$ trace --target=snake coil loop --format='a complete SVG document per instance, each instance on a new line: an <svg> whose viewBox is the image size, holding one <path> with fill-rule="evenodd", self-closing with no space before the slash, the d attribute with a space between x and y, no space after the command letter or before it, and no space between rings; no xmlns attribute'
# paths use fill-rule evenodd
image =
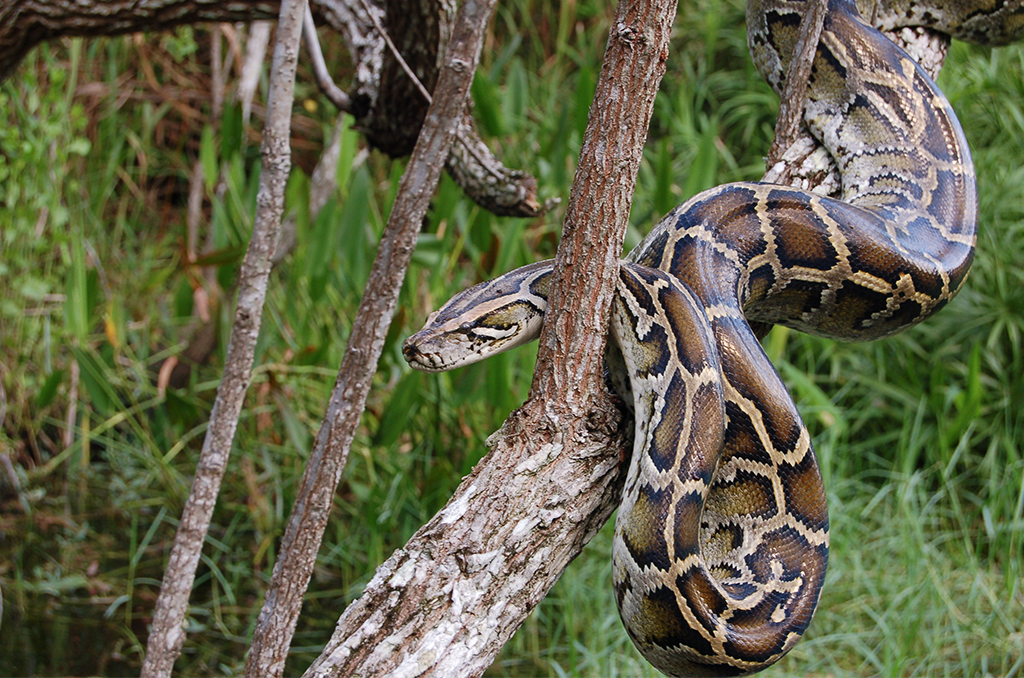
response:
<svg viewBox="0 0 1024 678"><path fill-rule="evenodd" d="M831 198L784 186L761 183L731 183L702 192L668 214L621 265L612 314L608 361L613 383L633 407L636 435L613 542L613 577L621 618L635 645L652 664L668 675L732 675L759 670L778 660L797 642L811 620L824 580L830 539L825 495L809 435L789 394L761 347L754 329L779 324L839 340L866 340L890 335L923 320L946 304L962 286L973 257L977 210L974 172L967 145L953 111L930 77L905 53L862 19L852 0L830 0L808 87L804 121L840 169L841 196ZM553 262L530 265L461 292L436 312L402 348L412 366L425 371L447 370L536 338L541 326ZM876 22L887 28L925 24L955 36L996 43L1017 39L1024 30L1022 0L940 0L923 7L912 0L882 0L874 10ZM748 0L748 44L756 66L777 92L782 88L803 12L804 0Z"/></svg>

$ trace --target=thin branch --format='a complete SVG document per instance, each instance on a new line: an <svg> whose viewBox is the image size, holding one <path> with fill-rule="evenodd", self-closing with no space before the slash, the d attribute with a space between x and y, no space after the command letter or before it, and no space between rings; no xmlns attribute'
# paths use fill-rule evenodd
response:
<svg viewBox="0 0 1024 678"><path fill-rule="evenodd" d="M621 487L620 465L626 438L618 428L619 414L602 385L603 351L608 317L631 200L655 96L664 70L675 7L673 0L623 0L612 29L568 209L531 399L487 442L493 449L463 482L445 508L379 568L361 597L344 612L329 643L306 676L478 676L486 670L507 640L614 509Z"/></svg>
<svg viewBox="0 0 1024 678"><path fill-rule="evenodd" d="M801 33L806 34L796 50L798 54L789 70L781 98L779 118L776 127L776 136L766 160L767 170L761 181L790 185L824 195L838 195L841 190L838 170L831 156L801 123L805 104L805 94L810 65L816 50L819 18L823 13L825 3L817 0L808 4L810 11L801 22ZM949 46L950 36L920 27L882 31L887 37L900 46L934 78L938 75ZM875 26L881 17L875 17Z"/></svg>
<svg viewBox="0 0 1024 678"><path fill-rule="evenodd" d="M453 143L479 57L484 28L497 0L464 0L436 87L437 95L427 113L426 119L403 178L351 331L349 342L317 441L301 483L257 626L246 666L246 676L280 676L329 514L333 496L361 415L419 230L440 176L441 169Z"/></svg>
<svg viewBox="0 0 1024 678"><path fill-rule="evenodd" d="M249 125L253 99L259 83L263 62L269 41L272 24L268 21L253 21L250 26L245 48L245 56L241 69L241 74L236 91L236 98L242 102L243 125Z"/></svg>
<svg viewBox="0 0 1024 678"><path fill-rule="evenodd" d="M235 318L227 351L225 367L190 494L183 511L154 614L142 676L169 676L185 639L183 624L201 550L210 522L249 382L270 270L270 259L283 211L284 191L291 165L289 135L297 58L305 0L284 0L281 5L262 148L263 160L253 231L239 276L239 289Z"/></svg>
<svg viewBox="0 0 1024 678"><path fill-rule="evenodd" d="M800 135L803 122L806 91L827 8L827 0L811 0L804 5L805 13L800 24L799 33L787 74L783 91L780 96L780 109L775 128L775 136L766 159L766 167L770 168L777 164L788 149Z"/></svg>
<svg viewBox="0 0 1024 678"><path fill-rule="evenodd" d="M318 38L314 21L311 10L307 7L304 17L304 37L306 46L310 56L313 73L321 92L341 111L351 112L351 101L347 94L336 85L330 75L325 62Z"/></svg>

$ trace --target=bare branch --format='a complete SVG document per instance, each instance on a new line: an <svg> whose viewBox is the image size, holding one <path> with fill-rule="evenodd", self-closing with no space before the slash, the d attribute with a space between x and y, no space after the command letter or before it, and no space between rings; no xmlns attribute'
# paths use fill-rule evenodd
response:
<svg viewBox="0 0 1024 678"><path fill-rule="evenodd" d="M385 51L386 34L381 26L382 10L377 6L355 0L311 0L312 10L343 36L355 67L353 92L349 96L332 83L326 69L315 65L314 72L325 95L341 109L354 113L370 143L396 158L409 154L415 141L430 97L422 98L436 80L439 53L447 43L454 3L450 0L388 0L389 7L401 43ZM243 103L243 119L248 122L251 96L256 86L270 25L259 20L275 17L279 4L273 0L240 0L230 3L200 0L0 0L0 81L9 76L22 57L38 42L66 35L109 35L148 30L165 30L178 25L208 21L254 21L238 96ZM463 132L467 142L448 159L448 169L466 193L478 204L496 214L533 217L551 208L536 201L536 181L530 174L506 168L484 144L468 119ZM405 49L415 58L412 67L401 55Z"/></svg>
<svg viewBox="0 0 1024 678"><path fill-rule="evenodd" d="M803 122L806 91L827 8L827 0L811 0L804 5L805 13L800 24L798 37L789 67L780 101L780 107L775 129L775 136L766 159L766 166L770 168L780 161L783 155L799 136ZM784 183L788 177L782 176L779 180Z"/></svg>
<svg viewBox="0 0 1024 678"><path fill-rule="evenodd" d="M263 170L261 174L253 231L240 273L236 312L223 375L190 494L183 511L157 603L142 671L143 676L169 676L186 637L182 627L202 546L212 515L248 385L270 271L270 261L283 209L285 187L291 164L289 142L291 114L297 58L305 0L286 0L282 4L274 56L266 124L263 136Z"/></svg>
<svg viewBox="0 0 1024 678"><path fill-rule="evenodd" d="M252 102L259 83L262 67L270 37L271 21L256 21L251 24L245 49L245 55L241 70L241 75L235 94L242 104L242 116L244 126L249 124L252 107Z"/></svg>
<svg viewBox="0 0 1024 678"><path fill-rule="evenodd" d="M838 195L841 189L838 171L830 155L802 124L806 78L802 69L791 68L786 81L786 92L783 96L776 128L776 136L766 161L767 170L761 181L790 185L824 195ZM937 77L949 47L950 36L923 28L904 28L884 32L889 38L899 45L933 77ZM807 59L812 59L814 53L809 46L810 42L804 42L798 49L801 64L807 64ZM817 16L806 16L801 24L801 30L813 31L816 25L809 25L809 18L817 22ZM801 76L802 84L794 80L797 75ZM811 3L819 11L820 5Z"/></svg>
<svg viewBox="0 0 1024 678"><path fill-rule="evenodd" d="M304 38L310 56L313 73L320 89L323 93L339 110L347 112L351 111L351 102L347 94L340 89L334 82L327 68L319 42L314 21L311 10L307 7L304 18Z"/></svg>
<svg viewBox="0 0 1024 678"><path fill-rule="evenodd" d="M602 384L603 351L608 316L631 199L655 95L664 70L675 3L670 0L623 0L614 23L577 172L558 256L558 266L530 400L487 442L493 449L461 484L449 504L379 569L362 596L346 610L323 654L307 672L306 676L476 676L482 674L505 642L614 509L621 486L619 468L627 436L618 430L619 415Z"/></svg>
<svg viewBox="0 0 1024 678"><path fill-rule="evenodd" d="M317 441L306 468L258 622L246 667L246 676L280 676L326 523L333 496L359 421L419 230L440 176L441 166L453 143L479 57L483 32L496 0L464 0L436 87L436 95L403 177L351 332L349 342Z"/></svg>

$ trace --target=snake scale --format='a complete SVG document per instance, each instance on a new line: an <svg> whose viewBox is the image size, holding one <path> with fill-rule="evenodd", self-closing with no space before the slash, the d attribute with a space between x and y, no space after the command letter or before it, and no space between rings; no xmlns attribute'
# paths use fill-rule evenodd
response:
<svg viewBox="0 0 1024 678"><path fill-rule="evenodd" d="M840 340L868 340L890 335L923 320L946 304L962 286L974 254L977 199L972 161L956 116L935 84L913 60L864 20L851 0L830 0L806 95L804 123L835 161L841 178L841 195L831 198L784 186L750 182L726 184L700 193L668 214L622 263L613 306L607 360L611 382L635 412L635 442L615 529L612 576L622 621L636 646L651 663L667 675L735 675L759 670L778 660L797 642L811 620L825 578L829 541L826 499L809 435L789 394L758 341L773 323ZM536 338L541 327L553 262L529 265L463 291L430 316L424 328L405 342L402 352L413 367L427 371L448 370ZM924 5L907 0L885 0L872 10L875 22L888 28L925 25L961 38L1001 43L1019 38L1024 28L1021 0L941 0ZM777 92L781 91L803 12L804 0L748 0L748 45L758 69Z"/></svg>

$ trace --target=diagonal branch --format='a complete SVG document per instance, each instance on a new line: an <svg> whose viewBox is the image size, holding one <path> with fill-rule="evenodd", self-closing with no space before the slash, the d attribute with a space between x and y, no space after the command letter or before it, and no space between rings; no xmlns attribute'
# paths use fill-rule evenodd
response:
<svg viewBox="0 0 1024 678"><path fill-rule="evenodd" d="M336 85L330 75L320 46L312 13L308 6L304 14L303 31L313 73L319 87L324 94L340 111L350 112L352 104L349 96Z"/></svg>
<svg viewBox="0 0 1024 678"><path fill-rule="evenodd" d="M805 93L827 6L827 0L812 0L806 4L807 11L800 24L797 45L783 87L773 143L765 160L767 170L762 178L764 182L790 185L824 195L838 195L841 189L838 171L832 158L804 125ZM933 77L937 77L949 47L949 36L922 27L905 27L882 32L901 47ZM881 15L873 18L876 27L884 19Z"/></svg>
<svg viewBox="0 0 1024 678"><path fill-rule="evenodd" d="M479 676L492 662L501 647L612 512L621 488L620 462L627 437L618 428L620 417L602 384L603 351L608 317L629 209L654 100L664 69L675 6L674 0L622 0L613 26L569 204L531 398L488 442L492 450L459 487L447 506L383 564L360 598L345 611L330 642L306 676Z"/></svg>
<svg viewBox="0 0 1024 678"><path fill-rule="evenodd" d="M257 626L246 667L246 676L280 676L326 524L334 494L365 402L419 230L440 176L443 161L454 142L478 60L485 26L497 0L465 0L460 10L430 108L402 181L350 335L349 342L317 441L301 483Z"/></svg>
<svg viewBox="0 0 1024 678"><path fill-rule="evenodd" d="M285 187L291 165L289 142L292 103L297 59L305 0L284 0L281 6L262 149L263 159L253 231L239 276L237 306L223 374L191 490L183 511L158 598L142 671L142 676L169 676L185 639L183 624L202 547L211 519L249 382L270 270L270 263L283 211Z"/></svg>
<svg viewBox="0 0 1024 678"><path fill-rule="evenodd" d="M786 152L794 143L800 135L803 124L806 92L827 9L827 0L811 0L804 5L806 10L799 27L799 32L792 59L789 66L780 100L780 107L775 129L775 135L765 161L766 167L772 168L780 162ZM784 171L772 180L785 184L790 178L789 172Z"/></svg>

